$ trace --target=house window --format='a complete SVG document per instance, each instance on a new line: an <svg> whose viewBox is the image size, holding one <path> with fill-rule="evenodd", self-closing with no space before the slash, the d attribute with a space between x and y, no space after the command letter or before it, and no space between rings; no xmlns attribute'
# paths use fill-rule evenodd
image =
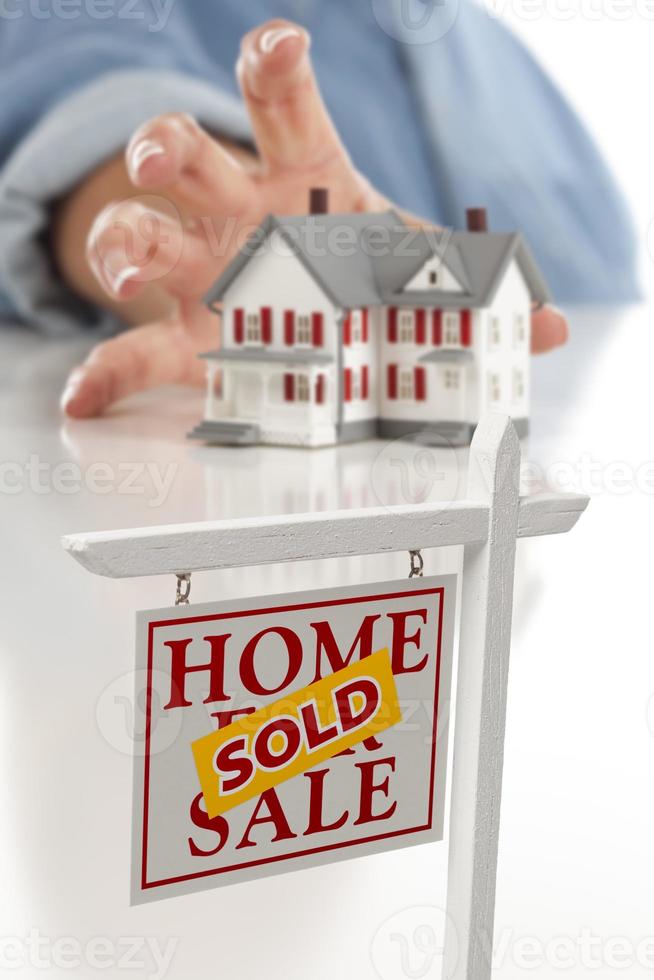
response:
<svg viewBox="0 0 654 980"><path fill-rule="evenodd" d="M298 401L307 402L310 400L310 390L309 379L306 374L296 374L296 397Z"/></svg>
<svg viewBox="0 0 654 980"><path fill-rule="evenodd" d="M501 383L500 374L495 372L491 372L488 379L489 399L492 403L496 403L500 401L501 397Z"/></svg>
<svg viewBox="0 0 654 980"><path fill-rule="evenodd" d="M358 370L353 370L351 377L351 398L356 400L361 398L361 391L360 374Z"/></svg>
<svg viewBox="0 0 654 980"><path fill-rule="evenodd" d="M513 374L513 401L519 401L523 399L525 394L525 389L524 372L520 369L514 369Z"/></svg>
<svg viewBox="0 0 654 980"><path fill-rule="evenodd" d="M489 342L489 346L492 348L500 346L501 341L501 337L500 318L497 316L492 316L490 319Z"/></svg>
<svg viewBox="0 0 654 980"><path fill-rule="evenodd" d="M309 315L298 315L296 319L296 344L311 345L312 339L311 319Z"/></svg>
<svg viewBox="0 0 654 980"><path fill-rule="evenodd" d="M444 313L443 320L443 340L445 345L453 346L460 344L459 317L459 313Z"/></svg>
<svg viewBox="0 0 654 980"><path fill-rule="evenodd" d="M414 396L414 373L412 368L401 368L399 374L399 398L406 400L413 400Z"/></svg>
<svg viewBox="0 0 654 980"><path fill-rule="evenodd" d="M362 343L362 321L361 312L357 310L353 310L351 313L351 338L353 343Z"/></svg>
<svg viewBox="0 0 654 980"><path fill-rule="evenodd" d="M402 311L399 315L399 336L400 342L407 343L412 343L414 340L414 314L410 311Z"/></svg>
<svg viewBox="0 0 654 980"><path fill-rule="evenodd" d="M517 349L524 345L526 338L526 323L524 314L519 313L514 315L514 345Z"/></svg>
<svg viewBox="0 0 654 980"><path fill-rule="evenodd" d="M246 341L249 343L261 343L261 325L259 313L249 313L246 317Z"/></svg>
<svg viewBox="0 0 654 980"><path fill-rule="evenodd" d="M438 273L434 270L429 270L429 286L436 286L438 283Z"/></svg>
<svg viewBox="0 0 654 980"><path fill-rule="evenodd" d="M443 381L445 389L452 390L459 390L460 386L460 371L456 368L445 368Z"/></svg>
<svg viewBox="0 0 654 980"><path fill-rule="evenodd" d="M224 387L223 384L223 374L221 370L214 373L211 383L211 392L215 401L222 400Z"/></svg>

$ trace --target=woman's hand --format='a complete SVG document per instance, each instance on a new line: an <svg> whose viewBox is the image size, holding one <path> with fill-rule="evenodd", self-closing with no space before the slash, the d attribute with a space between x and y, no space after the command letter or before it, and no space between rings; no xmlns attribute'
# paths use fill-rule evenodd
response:
<svg viewBox="0 0 654 980"><path fill-rule="evenodd" d="M259 157L217 141L186 115L160 116L139 129L128 144L125 160L111 163L63 205L55 232L55 245L63 275L82 295L122 313L126 321L139 324L121 335L98 345L70 377L61 401L66 414L76 417L97 416L115 401L139 390L169 383L203 383L204 370L197 353L218 346L218 319L202 305L202 297L267 213L296 214L306 213L309 186L328 187L332 212L383 211L392 205L355 170L324 106L309 59L309 37L303 29L287 21L272 21L244 36L237 73L254 132ZM541 352L564 342L568 331L562 315L547 307L533 315L533 349ZM80 261L74 240L86 237L85 263ZM410 224L422 224L412 216L402 215Z"/></svg>

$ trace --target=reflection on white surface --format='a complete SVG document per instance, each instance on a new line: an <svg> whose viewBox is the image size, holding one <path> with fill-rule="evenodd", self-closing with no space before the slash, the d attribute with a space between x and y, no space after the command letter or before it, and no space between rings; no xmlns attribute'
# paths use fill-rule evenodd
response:
<svg viewBox="0 0 654 980"><path fill-rule="evenodd" d="M424 908L444 906L446 854L442 845L413 849L138 908L128 908L131 766L114 733L130 730L130 708L119 680L133 668L133 611L173 602L173 580L112 581L91 577L61 551L59 536L75 531L342 507L363 507L462 495L465 484L465 453L444 451L421 457L411 444L366 443L320 450L205 448L183 438L201 415L201 393L154 393L124 405L105 420L61 425L57 407L58 388L81 347L7 334L0 338L0 402L2 579L0 583L2 764L0 934L21 939L7 956L19 955L32 928L49 938L74 937L81 944L101 935L115 944L131 936L179 939L167 977L184 980L211 976L292 980L375 977L376 936L397 922L388 975L403 980L402 948L414 970L423 962L416 947L416 928L439 929ZM652 668L651 573L654 478L651 428L653 347L650 310L574 317L572 344L565 350L535 361L533 428L523 454L538 470L594 493L590 508L570 536L520 542L519 551L496 932L504 950L494 977L520 978L520 941L568 937L578 951L566 976L611 976L609 941L619 935L636 942L653 933L651 888L654 737L647 723L654 683ZM406 576L406 554L247 569L193 576L195 601ZM592 928L605 961L595 970L581 962L583 928ZM457 548L425 555L428 572L451 571L461 560ZM95 976L96 968L51 966L50 971L13 970L14 976ZM623 976L649 977L635 949ZM557 976L557 967L548 961L533 976ZM155 976L151 958L133 977ZM122 976L118 966L98 974Z"/></svg>

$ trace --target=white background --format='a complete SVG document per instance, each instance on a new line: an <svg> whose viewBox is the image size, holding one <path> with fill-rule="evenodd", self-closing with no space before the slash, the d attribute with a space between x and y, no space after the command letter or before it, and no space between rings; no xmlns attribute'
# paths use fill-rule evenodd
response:
<svg viewBox="0 0 654 980"><path fill-rule="evenodd" d="M206 450L185 445L184 435L203 413L200 396L160 393L124 406L110 420L60 426L56 400L68 368L80 355L80 348L2 332L0 343L0 441L3 459L23 465L32 452L50 465L145 460L180 466L164 504L151 509L146 495L59 491L50 480L42 494L27 485L0 498L0 785L0 936L16 938L23 961L7 977L146 978L152 969L128 970L56 965L53 942L68 936L83 944L98 935L115 943L133 936L177 941L170 979L382 980L437 979L446 865L444 845L430 845L132 909L128 908L131 784L129 695L133 662L133 610L163 605L173 596L173 581L114 582L90 577L61 552L58 535L73 531L375 503L386 483L377 445L307 452ZM572 340L566 349L534 362L533 431L524 454L565 486L592 492L591 506L574 532L561 538L519 543L498 887L495 979L576 978L647 980L654 969L654 945L637 947L654 933L654 677L652 572L654 496L652 426L654 418L652 308L572 315ZM523 20L510 20L552 70L587 120L628 191L643 243L654 208L652 114L654 27L650 21ZM406 575L409 559L398 556L196 576L192 596L198 601ZM29 965L25 939L34 928L44 940L44 970ZM428 573L457 569L459 554L426 554Z"/></svg>
<svg viewBox="0 0 654 980"><path fill-rule="evenodd" d="M537 5L531 0L480 0L482 6L501 13L501 17L522 40L545 67L583 119L619 181L633 214L640 242L645 246L654 214L654 114L652 101L654 90L654 5L650 5L644 17L639 0L543 0ZM652 262L649 252L642 264L644 282L651 290Z"/></svg>

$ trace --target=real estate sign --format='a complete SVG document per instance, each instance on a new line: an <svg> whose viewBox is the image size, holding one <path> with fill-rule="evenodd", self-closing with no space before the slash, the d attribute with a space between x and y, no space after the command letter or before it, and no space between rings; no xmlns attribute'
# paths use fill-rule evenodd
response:
<svg viewBox="0 0 654 980"><path fill-rule="evenodd" d="M146 689L135 692L145 732L144 754L135 760L132 901L137 903L442 838L456 577L446 576L150 611L138 614L137 677Z"/></svg>

